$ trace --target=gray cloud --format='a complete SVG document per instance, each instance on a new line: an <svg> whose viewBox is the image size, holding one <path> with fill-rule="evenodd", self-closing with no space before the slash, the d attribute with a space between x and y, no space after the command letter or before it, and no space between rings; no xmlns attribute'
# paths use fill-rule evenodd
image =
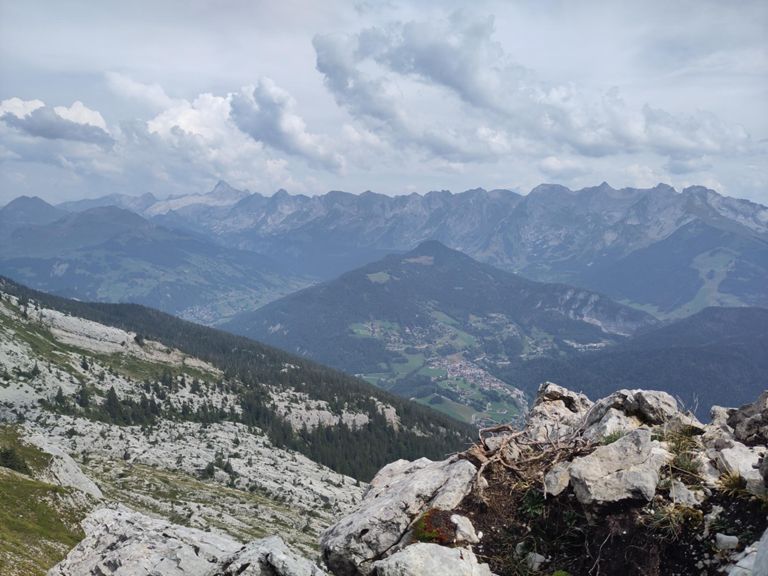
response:
<svg viewBox="0 0 768 576"><path fill-rule="evenodd" d="M494 38L495 31L493 18L473 19L461 12L441 21L394 23L384 26L365 29L354 35L315 37L317 66L337 100L355 115L378 120L392 128L398 137L426 147L434 154L453 159L459 157L448 143L444 149L432 142L434 137L447 133L445 129L432 131L430 139L425 132L414 131L402 111L409 108L408 98L394 93L391 87L407 76L427 85L437 85L456 98L501 133L511 138L520 137L539 143L549 149L560 149L591 157L607 156L647 150L670 157L736 152L750 145L749 135L740 127L724 122L711 113L697 112L682 116L649 106L632 110L615 88L597 98L570 85L558 85L538 80L533 72L513 62L511 57ZM465 115L448 117L439 106L432 126L449 126L460 134ZM462 157L466 161L481 158L484 142L475 139L468 148L476 153ZM379 76L367 75L362 71L370 62L379 66Z"/></svg>
<svg viewBox="0 0 768 576"><path fill-rule="evenodd" d="M256 85L232 95L230 116L239 128L254 139L284 152L301 157L312 163L334 171L340 171L345 164L341 155L330 150L329 144L324 138L308 132L304 121L295 111L295 102L291 96L268 79L260 79Z"/></svg>
<svg viewBox="0 0 768 576"><path fill-rule="evenodd" d="M50 107L40 107L23 117L19 117L11 113L5 113L0 118L7 125L27 134L38 138L67 140L94 144L104 147L111 147L114 143L114 139L102 128L89 124L83 124L63 118Z"/></svg>

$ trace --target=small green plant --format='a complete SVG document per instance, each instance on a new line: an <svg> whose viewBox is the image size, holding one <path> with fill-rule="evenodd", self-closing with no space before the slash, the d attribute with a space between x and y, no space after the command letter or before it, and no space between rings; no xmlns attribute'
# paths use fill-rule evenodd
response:
<svg viewBox="0 0 768 576"><path fill-rule="evenodd" d="M603 445L608 445L613 443L621 438L625 436L626 432L622 430L617 430L606 435L601 439L600 443Z"/></svg>
<svg viewBox="0 0 768 576"><path fill-rule="evenodd" d="M720 476L719 483L722 491L727 495L731 497L740 497L746 494L746 488L747 484L745 479L737 472L727 473Z"/></svg>
<svg viewBox="0 0 768 576"><path fill-rule="evenodd" d="M699 460L693 455L687 452L683 452L675 455L672 464L672 468L676 471L687 475L696 477L699 473L701 464Z"/></svg>
<svg viewBox="0 0 768 576"><path fill-rule="evenodd" d="M530 490L525 493L522 499L520 508L521 514L529 519L534 519L539 518L543 515L545 507L545 500L543 494L536 490Z"/></svg>
<svg viewBox="0 0 768 576"><path fill-rule="evenodd" d="M28 475L31 475L31 471L25 460L13 446L5 448L0 448L0 466Z"/></svg>
<svg viewBox="0 0 768 576"><path fill-rule="evenodd" d="M659 534L661 538L671 541L677 540L684 530L689 530L695 528L703 522L703 513L699 510L684 506L669 505L655 509L652 515L648 518L647 523L650 529Z"/></svg>
<svg viewBox="0 0 768 576"><path fill-rule="evenodd" d="M443 545L453 544L455 536L455 527L450 520L452 512L432 508L428 510L415 522L412 533L413 539L420 542L435 543Z"/></svg>

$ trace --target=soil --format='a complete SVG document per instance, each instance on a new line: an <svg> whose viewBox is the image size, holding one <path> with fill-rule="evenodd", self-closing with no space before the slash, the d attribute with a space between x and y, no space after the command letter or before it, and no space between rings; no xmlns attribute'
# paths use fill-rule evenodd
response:
<svg viewBox="0 0 768 576"><path fill-rule="evenodd" d="M475 552L481 560L489 563L493 572L501 576L528 576L532 574L525 561L527 552L535 552L548 558L540 573L550 575L559 572L572 576L721 576L719 568L728 563L726 557L715 548L714 539L717 532L738 536L741 549L757 540L768 527L765 501L742 493L735 495L715 491L698 509L674 507L659 494L653 502L628 502L597 509L583 507L570 491L545 499L538 487L516 483L512 473L499 464L488 466L485 475L489 485L481 498L474 494L467 496L456 512L470 518L476 530L483 532L483 537ZM706 537L704 517L719 505L724 511L712 522Z"/></svg>

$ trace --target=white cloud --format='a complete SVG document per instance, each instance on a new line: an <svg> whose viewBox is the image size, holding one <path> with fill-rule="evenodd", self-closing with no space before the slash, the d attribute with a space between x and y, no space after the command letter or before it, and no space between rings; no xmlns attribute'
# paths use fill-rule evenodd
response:
<svg viewBox="0 0 768 576"><path fill-rule="evenodd" d="M0 103L0 120L11 130L4 133L5 138L12 141L20 135L29 138L45 140L60 140L85 143L105 147L111 146L114 142L106 127L104 120L101 114L84 106L81 102L77 101L69 107L48 107L41 100L24 101L18 98L11 98Z"/></svg>
<svg viewBox="0 0 768 576"><path fill-rule="evenodd" d="M0 117L7 113L11 114L19 118L24 118L30 114L35 110L44 106L44 102L38 99L26 101L16 97L9 98L0 102Z"/></svg>
<svg viewBox="0 0 768 576"><path fill-rule="evenodd" d="M564 158L553 156L548 156L539 162L539 169L547 176L564 179L568 179L574 176L585 174L588 171L583 161L579 161L571 158Z"/></svg>
<svg viewBox="0 0 768 576"><path fill-rule="evenodd" d="M60 117L75 123L94 126L107 132L107 127L103 117L98 111L92 110L79 101L75 101L70 107L60 106L54 107L54 112Z"/></svg>
<svg viewBox="0 0 768 576"><path fill-rule="evenodd" d="M174 100L168 96L163 88L158 84L147 84L136 81L127 75L115 72L107 72L105 76L108 86L113 92L122 97L132 99L148 105L154 108L159 109L169 108L174 105Z"/></svg>

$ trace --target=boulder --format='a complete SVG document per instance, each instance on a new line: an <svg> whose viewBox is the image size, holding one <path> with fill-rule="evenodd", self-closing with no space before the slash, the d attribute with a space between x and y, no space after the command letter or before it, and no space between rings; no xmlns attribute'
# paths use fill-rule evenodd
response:
<svg viewBox="0 0 768 576"><path fill-rule="evenodd" d="M626 416L636 418L640 424L651 425L663 424L679 418L681 414L674 398L666 392L659 391L633 390L622 389L596 402L589 415L587 425L592 426L601 421L611 409L617 410Z"/></svg>
<svg viewBox="0 0 768 576"><path fill-rule="evenodd" d="M685 506L694 507L701 503L703 499L703 495L700 491L695 492L691 491L687 486L678 480L672 480L669 495L673 503L676 504Z"/></svg>
<svg viewBox="0 0 768 576"><path fill-rule="evenodd" d="M122 505L107 505L94 511L81 522L87 536L71 550L65 559L49 571L48 576L90 576L100 574L115 576L133 576L139 574L161 574L165 576L205 576L210 573L211 567L240 549L242 545L228 536L180 526L136 512Z"/></svg>
<svg viewBox="0 0 768 576"><path fill-rule="evenodd" d="M423 458L413 462L400 460L383 468L372 481L369 489L357 510L328 529L321 537L321 547L324 560L330 569L338 576L348 576L371 573L373 563L396 551L412 522L428 509L453 510L471 490L477 469L468 461L456 458L435 462Z"/></svg>
<svg viewBox="0 0 768 576"><path fill-rule="evenodd" d="M436 576L493 576L487 564L480 564L471 550L463 548L450 548L434 544L424 543L416 543L405 548L383 560L379 560L373 564L371 574L378 576L423 576L427 575Z"/></svg>
<svg viewBox="0 0 768 576"><path fill-rule="evenodd" d="M139 513L119 504L108 504L90 513L82 523L86 536L61 562L49 571L48 576L91 576L95 575L130 576L141 574L171 576L322 576L326 574L308 560L291 551L278 536L254 541L244 546L227 535L185 527Z"/></svg>
<svg viewBox="0 0 768 576"><path fill-rule="evenodd" d="M567 435L582 426L592 403L585 395L573 392L561 386L547 382L539 387L536 400L529 414L526 426L526 435L534 441L545 442Z"/></svg>
<svg viewBox="0 0 768 576"><path fill-rule="evenodd" d="M727 419L727 424L733 429L734 437L739 441L747 445L768 444L768 390L758 397L755 402L743 406L738 409L729 411Z"/></svg>
<svg viewBox="0 0 768 576"><path fill-rule="evenodd" d="M657 442L651 441L651 432L646 429L637 429L611 444L599 447L589 455L574 459L569 468L571 484L578 500L584 504L601 504L631 499L641 499L649 501L654 497L659 478L659 471L662 465L671 459L671 455L659 447Z"/></svg>
<svg viewBox="0 0 768 576"><path fill-rule="evenodd" d="M222 561L221 565L209 572L207 576L326 576L325 572L306 559L292 552L279 536L273 536L251 542L229 557Z"/></svg>
<svg viewBox="0 0 768 576"><path fill-rule="evenodd" d="M557 496L567 488L570 482L570 478L569 465L566 463L558 463L545 474L544 481L545 495Z"/></svg>
<svg viewBox="0 0 768 576"><path fill-rule="evenodd" d="M455 514L450 517L450 521L456 526L455 535L455 541L460 544L476 544L480 542L480 535L477 534L471 522L467 517Z"/></svg>
<svg viewBox="0 0 768 576"><path fill-rule="evenodd" d="M736 536L719 533L715 534L716 547L720 550L730 550L738 548L739 544L739 538Z"/></svg>
<svg viewBox="0 0 768 576"><path fill-rule="evenodd" d="M748 447L739 442L733 442L731 447L725 448L717 452L716 464L721 473L741 476L746 482L748 491L759 496L765 493L765 483L759 468L761 459L766 453L765 447Z"/></svg>
<svg viewBox="0 0 768 576"><path fill-rule="evenodd" d="M762 536L758 544L756 554L752 568L754 576L768 575L768 530L766 530Z"/></svg>

